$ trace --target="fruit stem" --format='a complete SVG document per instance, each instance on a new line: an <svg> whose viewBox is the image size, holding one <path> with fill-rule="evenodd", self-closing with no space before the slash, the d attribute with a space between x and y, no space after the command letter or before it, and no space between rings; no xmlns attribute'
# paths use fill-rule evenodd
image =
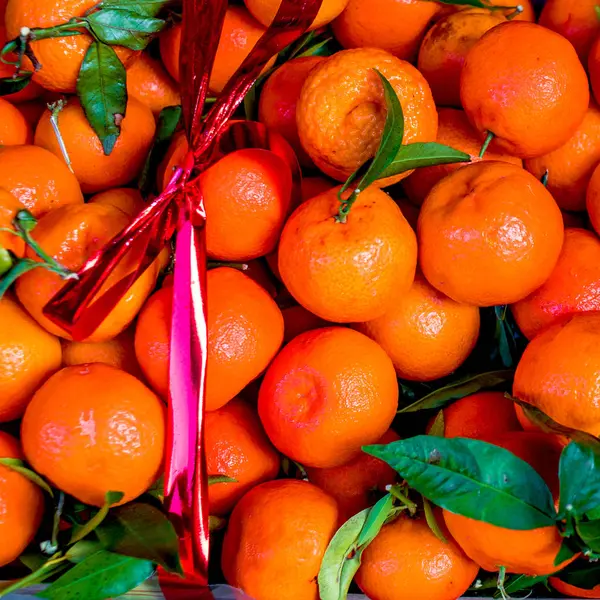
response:
<svg viewBox="0 0 600 600"><path fill-rule="evenodd" d="M13 592L30 586L37 583L41 583L51 576L55 574L65 566L66 557L61 556L54 559L51 559L42 565L40 568L6 588L2 589L0 592L0 598L2 598Z"/></svg>
<svg viewBox="0 0 600 600"><path fill-rule="evenodd" d="M497 587L503 600L511 600L511 597L507 593L505 589L506 571L506 567L500 565L499 569Z"/></svg>
<svg viewBox="0 0 600 600"><path fill-rule="evenodd" d="M488 148L495 135L492 131L488 131L486 138L483 144L479 153L479 158L482 160Z"/></svg>
<svg viewBox="0 0 600 600"><path fill-rule="evenodd" d="M427 524L431 530L438 539L444 543L448 543L447 539L444 535L437 521L430 502L423 496L423 502L424 512Z"/></svg>
<svg viewBox="0 0 600 600"><path fill-rule="evenodd" d="M518 16L522 13L524 9L522 5L517 5L512 13L509 13L506 17L507 20L512 20Z"/></svg>
<svg viewBox="0 0 600 600"><path fill-rule="evenodd" d="M541 179L541 183L546 187L547 187L549 176L549 171L547 168Z"/></svg>
<svg viewBox="0 0 600 600"><path fill-rule="evenodd" d="M208 269L212 269L222 267L227 267L236 269L243 272L249 269L248 264L244 263L240 263L221 261L208 261L207 266Z"/></svg>
<svg viewBox="0 0 600 600"><path fill-rule="evenodd" d="M61 134L58 122L58 117L60 113L65 107L67 104L67 100L61 99L53 103L46 105L51 112L50 120L54 133L59 145L64 161L71 172L74 173L69 155L63 138Z"/></svg>
<svg viewBox="0 0 600 600"><path fill-rule="evenodd" d="M335 217L335 222L345 224L347 221L348 215L354 203L360 193L360 191L357 187L346 200L341 201L341 204L338 213Z"/></svg>
<svg viewBox="0 0 600 600"><path fill-rule="evenodd" d="M390 487L389 492L393 497L397 499L408 509L410 514L414 516L417 511L417 505L413 501L409 499L407 495L402 491L401 486L395 485Z"/></svg>

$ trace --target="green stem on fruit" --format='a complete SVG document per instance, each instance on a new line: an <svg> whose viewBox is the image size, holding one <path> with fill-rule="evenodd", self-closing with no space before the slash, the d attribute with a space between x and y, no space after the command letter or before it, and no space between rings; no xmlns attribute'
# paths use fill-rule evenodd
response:
<svg viewBox="0 0 600 600"><path fill-rule="evenodd" d="M444 543L448 543L447 539L444 535L438 523L433 510L431 503L423 496L423 504L426 521L429 527L434 534L438 539Z"/></svg>
<svg viewBox="0 0 600 600"><path fill-rule="evenodd" d="M41 583L64 568L67 559L65 556L57 555L57 557L49 560L38 569L4 589L0 590L0 599L10 594L21 589L28 587L35 584Z"/></svg>
<svg viewBox="0 0 600 600"><path fill-rule="evenodd" d="M47 104L48 108L51 112L50 121L62 155L65 162L71 172L74 173L68 152L59 128L58 119L60 112L64 109L67 104L67 100L61 99L53 103Z"/></svg>
<svg viewBox="0 0 600 600"><path fill-rule="evenodd" d="M483 159L484 155L488 148L495 135L492 131L488 131L486 138L484 142L478 155L480 159Z"/></svg>
<svg viewBox="0 0 600 600"><path fill-rule="evenodd" d="M541 183L546 187L547 187L549 176L549 171L547 168L541 179Z"/></svg>
<svg viewBox="0 0 600 600"><path fill-rule="evenodd" d="M238 263L222 261L208 261L207 266L208 270L222 267L226 267L233 268L239 270L243 272L249 269L248 264L244 263Z"/></svg>
<svg viewBox="0 0 600 600"><path fill-rule="evenodd" d="M393 485L388 490L391 495L402 503L402 505L408 509L409 512L413 517L416 513L418 508L416 503L409 499L402 489L400 485Z"/></svg>
<svg viewBox="0 0 600 600"><path fill-rule="evenodd" d="M497 587L503 600L511 600L510 596L507 593L505 589L506 573L506 567L500 565L499 569Z"/></svg>
<svg viewBox="0 0 600 600"><path fill-rule="evenodd" d="M518 16L522 13L524 9L522 5L516 5L515 10L507 15L506 14L506 19L510 21L511 20L512 20Z"/></svg>

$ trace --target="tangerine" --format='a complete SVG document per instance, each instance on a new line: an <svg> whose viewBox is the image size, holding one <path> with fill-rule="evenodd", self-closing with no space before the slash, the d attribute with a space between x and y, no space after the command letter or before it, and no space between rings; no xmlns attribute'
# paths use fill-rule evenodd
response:
<svg viewBox="0 0 600 600"><path fill-rule="evenodd" d="M446 376L463 364L474 348L479 335L480 321L479 308L455 302L431 286L419 272L410 290L402 295L398 294L394 304L382 317L354 326L357 330L375 340L387 353L392 360L398 376L403 379L418 381L431 381Z"/></svg>
<svg viewBox="0 0 600 600"><path fill-rule="evenodd" d="M321 4L318 12L310 27L310 30L318 29L328 24L338 17L348 4L348 0L324 0ZM271 24L276 14L280 4L279 0L244 0L246 6L252 15L263 25L267 27Z"/></svg>
<svg viewBox="0 0 600 600"><path fill-rule="evenodd" d="M244 494L257 485L276 477L280 467L280 457L269 441L263 429L255 409L238 397L221 408L206 414L205 429L205 444L207 464L207 472L211 475L225 475L234 479L234 482L210 484L208 491L209 506L211 515L223 516L229 513Z"/></svg>
<svg viewBox="0 0 600 600"><path fill-rule="evenodd" d="M590 179L586 193L586 207L592 225L596 233L600 232L600 165L595 168L595 169Z"/></svg>
<svg viewBox="0 0 600 600"><path fill-rule="evenodd" d="M467 165L451 174L437 184L426 199L420 213L418 227L420 262L424 275L433 286L456 301L477 306L494 306L515 302L524 298L543 284L551 274L558 260L564 236L562 215L552 196L536 178L517 166L508 163L487 161Z"/></svg>
<svg viewBox="0 0 600 600"><path fill-rule="evenodd" d="M166 409L156 395L132 375L105 364L94 363L64 368L53 376L36 392L27 408L21 427L21 437L26 458L36 471L50 480L55 486L84 503L100 507L104 505L107 491L121 492L125 495L119 504L131 501L148 489L158 478L162 464L166 432Z"/></svg>
<svg viewBox="0 0 600 600"><path fill-rule="evenodd" d="M0 97L0 146L8 146L30 144L32 140L33 136L31 127L19 109L8 101Z"/></svg>
<svg viewBox="0 0 600 600"><path fill-rule="evenodd" d="M378 318L392 307L398 296L408 291L414 279L417 251L415 234L397 206L390 197L379 189L369 188L360 193L352 207L346 223L337 223L335 217L340 205L336 188L324 193L301 204L289 218L283 230L279 246L279 269L283 282L296 300L312 313L330 322L361 322Z"/></svg>
<svg viewBox="0 0 600 600"><path fill-rule="evenodd" d="M490 30L473 46L466 59L461 75L461 102L470 120L483 137L490 131L495 137L496 147L522 158L530 158L549 153L566 143L583 121L589 104L589 85L585 71L572 45L559 34L533 23L518 21L511 21L497 26Z"/></svg>
<svg viewBox="0 0 600 600"><path fill-rule="evenodd" d="M14 221L19 211L25 210L25 206L18 201L12 193L0 188L0 228L14 230ZM10 251L18 257L23 257L25 250L25 244L22 238L7 231L0 231L0 247Z"/></svg>
<svg viewBox="0 0 600 600"><path fill-rule="evenodd" d="M106 155L101 141L91 127L79 101L72 101L59 113L58 122L62 138L70 158L73 170L85 193L93 193L124 185L136 178L143 166L153 141L156 127L153 115L149 108L134 98L129 98L127 105L127 110L121 124L121 132L111 153ZM35 143L62 158L62 152L50 120L51 113L47 110L42 117L35 132Z"/></svg>
<svg viewBox="0 0 600 600"><path fill-rule="evenodd" d="M340 466L357 457L363 445L375 443L389 428L395 415L398 401L398 385L392 362L381 347L367 337L355 331L339 327L330 327L307 332L295 338L283 348L267 370L261 386L258 401L259 414L266 432L273 443L282 453L306 466L324 468Z"/></svg>

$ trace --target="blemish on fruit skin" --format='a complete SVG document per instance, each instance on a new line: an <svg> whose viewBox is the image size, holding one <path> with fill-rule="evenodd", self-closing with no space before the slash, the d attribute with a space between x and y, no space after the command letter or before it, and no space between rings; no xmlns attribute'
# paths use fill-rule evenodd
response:
<svg viewBox="0 0 600 600"><path fill-rule="evenodd" d="M94 416L93 410L91 410L86 414L84 411L81 415L77 427L80 431L81 437L87 437L89 440L88 446L94 446L96 443L96 424Z"/></svg>

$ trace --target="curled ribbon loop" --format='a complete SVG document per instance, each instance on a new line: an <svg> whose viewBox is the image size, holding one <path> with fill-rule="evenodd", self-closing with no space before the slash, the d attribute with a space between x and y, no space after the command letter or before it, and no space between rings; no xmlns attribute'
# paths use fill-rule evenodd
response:
<svg viewBox="0 0 600 600"><path fill-rule="evenodd" d="M183 116L190 150L182 166L176 169L168 185L128 226L83 265L77 279L68 281L44 308L44 314L76 339L85 339L99 326L177 231L170 351L169 411L165 476L165 506L180 537L180 553L187 584L207 586L209 548L207 484L203 446L204 404L207 356L205 211L198 175L222 155L241 147L266 147L280 154L291 167L295 181L299 184L300 172L295 156L276 144L265 127L258 123L228 122L270 59L306 31L318 13L322 0L283 0L273 22L227 85L206 116L202 119L211 71L227 6L227 0L184 0L181 63ZM108 280L125 257L135 266L117 283ZM161 579L164 592L178 588L175 579L165 574Z"/></svg>

